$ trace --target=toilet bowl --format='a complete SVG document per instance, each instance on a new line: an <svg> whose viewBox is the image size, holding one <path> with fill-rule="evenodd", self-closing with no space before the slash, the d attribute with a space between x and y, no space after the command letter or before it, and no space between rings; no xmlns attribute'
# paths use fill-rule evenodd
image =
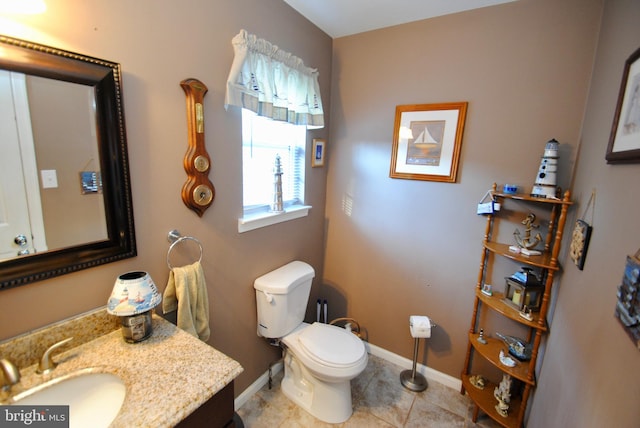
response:
<svg viewBox="0 0 640 428"><path fill-rule="evenodd" d="M285 346L284 364L285 372L282 387L283 394L318 419L330 423L340 423L348 420L352 413L351 385L350 381L361 373L367 365L368 357L363 343L356 335L344 329L328 324L314 323L310 325L303 323L291 333L281 339Z"/></svg>
<svg viewBox="0 0 640 428"><path fill-rule="evenodd" d="M292 401L318 419L330 423L340 423L345 421L352 415L352 406L350 381L365 369L368 359L367 352L361 339L349 331L333 325L317 323L309 324L303 322L312 283L315 272L311 266L301 261L294 261L256 279L255 284L258 318L258 335L279 341L284 349L284 377L282 383L282 392Z"/></svg>

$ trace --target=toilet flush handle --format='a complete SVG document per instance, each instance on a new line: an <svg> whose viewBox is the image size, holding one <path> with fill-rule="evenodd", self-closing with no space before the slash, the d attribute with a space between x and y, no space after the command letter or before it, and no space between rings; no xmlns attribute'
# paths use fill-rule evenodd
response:
<svg viewBox="0 0 640 428"><path fill-rule="evenodd" d="M265 297L268 303L272 303L274 299L273 295L270 294L266 292L264 292Z"/></svg>

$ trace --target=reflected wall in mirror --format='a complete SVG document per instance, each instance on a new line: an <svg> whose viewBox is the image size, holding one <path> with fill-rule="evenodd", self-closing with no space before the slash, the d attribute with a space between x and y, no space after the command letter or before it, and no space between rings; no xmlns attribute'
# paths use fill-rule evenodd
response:
<svg viewBox="0 0 640 428"><path fill-rule="evenodd" d="M136 250L122 94L121 73L119 64L0 35L0 288L7 288L135 256Z"/></svg>
<svg viewBox="0 0 640 428"><path fill-rule="evenodd" d="M85 191L81 181L82 174L93 173L98 181L101 176L96 132L95 99L92 87L4 70L0 70L0 126L2 138L0 145L0 180L11 185L13 190L10 198L0 200L3 213L10 213L0 228L0 261L8 259L107 239L106 222L101 186L97 185L95 192ZM22 245L15 242L15 236L26 236Z"/></svg>

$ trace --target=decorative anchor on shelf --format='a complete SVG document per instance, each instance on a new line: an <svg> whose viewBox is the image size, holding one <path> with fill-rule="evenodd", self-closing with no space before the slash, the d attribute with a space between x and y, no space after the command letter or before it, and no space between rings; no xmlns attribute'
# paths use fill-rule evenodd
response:
<svg viewBox="0 0 640 428"><path fill-rule="evenodd" d="M524 238L521 237L520 231L516 229L513 234L517 244L520 248L531 249L538 245L542 239L542 235L538 232L533 239L531 238L532 230L537 229L540 225L534 224L536 217L533 213L529 213L526 218L522 222L522 224L525 225L525 231Z"/></svg>

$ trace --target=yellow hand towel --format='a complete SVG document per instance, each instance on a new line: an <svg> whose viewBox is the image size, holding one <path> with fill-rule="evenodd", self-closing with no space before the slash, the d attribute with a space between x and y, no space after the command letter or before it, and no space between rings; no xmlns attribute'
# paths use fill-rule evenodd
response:
<svg viewBox="0 0 640 428"><path fill-rule="evenodd" d="M203 341L207 341L210 335L209 320L209 306L207 290L203 269L199 261L190 265L173 268L170 273L168 283L163 295L163 313L167 313L177 309L177 326Z"/></svg>

